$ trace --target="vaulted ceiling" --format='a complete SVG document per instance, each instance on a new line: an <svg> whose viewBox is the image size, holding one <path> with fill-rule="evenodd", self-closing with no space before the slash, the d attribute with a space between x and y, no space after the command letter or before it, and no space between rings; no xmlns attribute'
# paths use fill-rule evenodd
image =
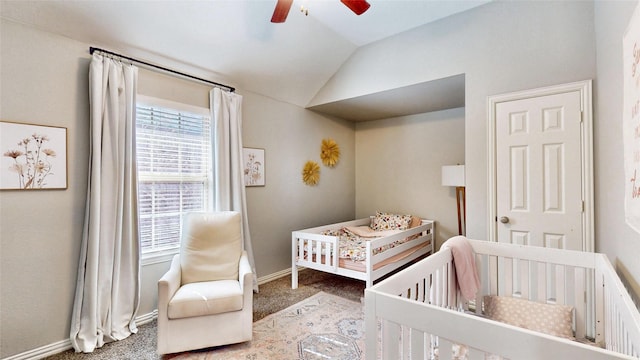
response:
<svg viewBox="0 0 640 360"><path fill-rule="evenodd" d="M180 70L187 71L246 90L266 95L279 100L305 107L315 95L348 58L360 47L441 18L484 4L487 0L368 0L372 7L359 17L337 0L295 0L285 24L276 24L269 22L277 0L247 0L89 1L83 0L15 1L0 0L0 15L4 18L84 42L89 44L165 65L177 64ZM402 113L394 112L381 113L371 105L401 95L406 99L419 91L433 91L434 84L423 84L382 94L376 94L342 103L314 105L314 110L353 120L367 120ZM460 77L443 79L441 84L451 88L460 84ZM404 110L415 106L404 101L399 107ZM308 16L300 11L301 5L308 9Z"/></svg>

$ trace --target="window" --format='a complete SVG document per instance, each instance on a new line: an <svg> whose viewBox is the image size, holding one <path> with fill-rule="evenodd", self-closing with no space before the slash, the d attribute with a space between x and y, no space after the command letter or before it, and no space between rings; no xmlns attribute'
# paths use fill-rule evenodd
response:
<svg viewBox="0 0 640 360"><path fill-rule="evenodd" d="M143 257L150 257L174 252L179 247L182 227L182 214L187 211L204 211L209 210L212 196L211 161L211 122L207 109L189 107L185 112L185 105L139 96L136 117L136 138L138 181L138 208L141 249Z"/></svg>

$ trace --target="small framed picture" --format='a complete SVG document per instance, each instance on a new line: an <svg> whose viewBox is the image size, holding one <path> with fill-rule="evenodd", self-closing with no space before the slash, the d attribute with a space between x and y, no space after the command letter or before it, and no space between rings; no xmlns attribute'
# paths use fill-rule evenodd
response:
<svg viewBox="0 0 640 360"><path fill-rule="evenodd" d="M0 159L0 190L32 190L67 189L67 129L63 127L46 126L0 121L0 151L2 155Z"/></svg>
<svg viewBox="0 0 640 360"><path fill-rule="evenodd" d="M244 185L247 186L265 186L265 150L256 148L243 148Z"/></svg>

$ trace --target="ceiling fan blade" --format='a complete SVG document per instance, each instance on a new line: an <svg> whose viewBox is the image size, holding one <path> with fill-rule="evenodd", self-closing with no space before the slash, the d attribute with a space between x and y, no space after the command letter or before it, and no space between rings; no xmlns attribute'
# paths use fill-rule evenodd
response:
<svg viewBox="0 0 640 360"><path fill-rule="evenodd" d="M363 13L368 9L369 9L370 5L366 0L341 0L341 2L345 5L357 15L361 15Z"/></svg>
<svg viewBox="0 0 640 360"><path fill-rule="evenodd" d="M285 22L292 4L293 0L278 0L273 14L271 20L272 23L281 23Z"/></svg>

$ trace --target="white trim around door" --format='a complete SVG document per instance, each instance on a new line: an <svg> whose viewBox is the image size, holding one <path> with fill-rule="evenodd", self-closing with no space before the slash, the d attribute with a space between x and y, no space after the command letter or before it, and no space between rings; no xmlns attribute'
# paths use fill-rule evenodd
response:
<svg viewBox="0 0 640 360"><path fill-rule="evenodd" d="M592 97L592 80L586 80L577 82L541 88L510 93L491 96L488 97L488 132L487 137L488 199L487 237L489 241L497 241L497 228L496 151L496 107L498 103L576 91L580 91L581 101L581 143L583 216L583 251L593 252L595 247L594 242L594 227L593 164L593 141L592 126L593 120Z"/></svg>

